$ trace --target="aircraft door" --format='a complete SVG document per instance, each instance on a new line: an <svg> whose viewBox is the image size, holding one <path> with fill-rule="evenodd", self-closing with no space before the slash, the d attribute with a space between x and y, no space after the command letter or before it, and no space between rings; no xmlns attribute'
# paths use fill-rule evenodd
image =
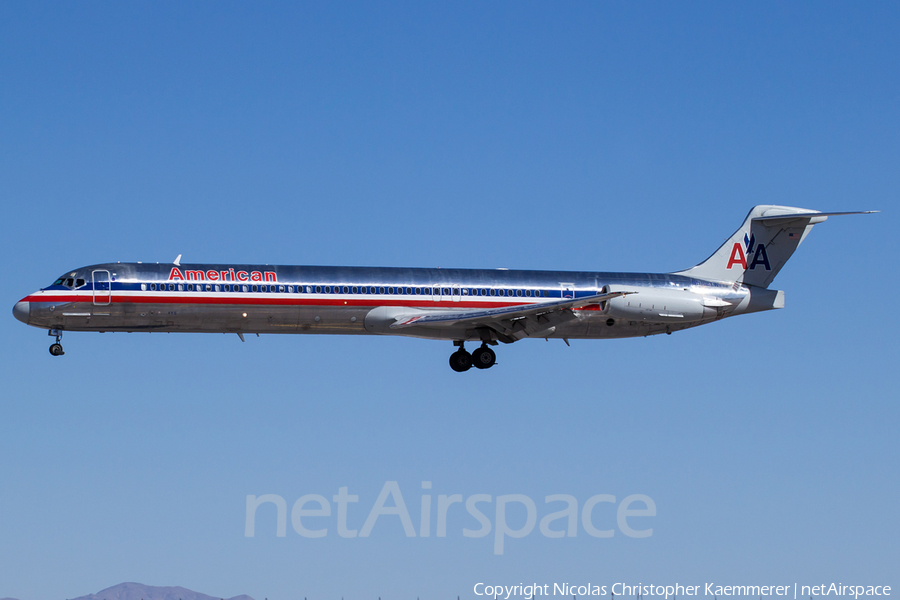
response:
<svg viewBox="0 0 900 600"><path fill-rule="evenodd" d="M109 270L92 270L93 292L93 305L109 305L111 301L111 280Z"/></svg>
<svg viewBox="0 0 900 600"><path fill-rule="evenodd" d="M575 295L574 284L572 283L566 283L560 282L561 290L561 297L564 299L574 299Z"/></svg>

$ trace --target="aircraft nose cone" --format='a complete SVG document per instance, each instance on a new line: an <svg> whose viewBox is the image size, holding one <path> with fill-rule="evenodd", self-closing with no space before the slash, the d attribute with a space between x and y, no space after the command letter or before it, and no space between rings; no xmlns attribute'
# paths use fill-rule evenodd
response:
<svg viewBox="0 0 900 600"><path fill-rule="evenodd" d="M17 320L27 324L29 319L30 313L30 302L24 301L20 301L15 304L13 310L13 314Z"/></svg>

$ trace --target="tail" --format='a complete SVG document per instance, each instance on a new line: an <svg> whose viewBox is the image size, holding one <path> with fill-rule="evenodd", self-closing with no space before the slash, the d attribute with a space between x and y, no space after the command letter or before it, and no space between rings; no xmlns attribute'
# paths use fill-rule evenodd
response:
<svg viewBox="0 0 900 600"><path fill-rule="evenodd" d="M771 205L759 205L751 209L742 226L708 259L694 267L676 273L701 279L768 287L781 269L815 224L823 222L830 216L853 214L865 214L879 211L845 212L823 212L792 207Z"/></svg>

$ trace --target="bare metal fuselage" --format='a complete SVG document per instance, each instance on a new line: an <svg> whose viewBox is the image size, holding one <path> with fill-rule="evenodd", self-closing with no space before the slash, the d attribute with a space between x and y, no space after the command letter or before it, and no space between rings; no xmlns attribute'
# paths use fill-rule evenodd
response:
<svg viewBox="0 0 900 600"><path fill-rule="evenodd" d="M712 282L673 274L600 273L581 272L245 265L168 265L133 263L112 263L79 268L61 277L60 282L26 296L28 325L58 331L358 334L389 334L448 340L514 341L525 337L584 338L622 338L672 332L740 313L775 308L774 290ZM537 335L507 336L499 328L479 326L412 326L397 331L389 327L398 315L535 305L596 294L613 287L639 290L629 311L611 314L605 303L572 309L571 318ZM676 294L715 301L699 301L700 311L689 318L657 305Z"/></svg>

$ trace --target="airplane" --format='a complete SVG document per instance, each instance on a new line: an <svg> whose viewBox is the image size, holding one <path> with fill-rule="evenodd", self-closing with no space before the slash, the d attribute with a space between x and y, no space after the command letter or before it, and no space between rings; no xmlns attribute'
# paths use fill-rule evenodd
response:
<svg viewBox="0 0 900 600"><path fill-rule="evenodd" d="M759 205L752 209L739 229L706 260L688 269L670 274L468 269L181 264L181 255L171 264L118 263L98 264L68 271L48 286L23 297L12 309L16 320L46 330L56 340L49 348L51 356L64 355L61 340L63 331L236 333L244 342L244 334L260 333L395 335L450 341L457 347L448 360L454 372L490 368L497 362L493 346L529 338L594 339L623 338L672 333L734 316L784 307L784 292L768 287L813 226L832 216L871 213L879 211L829 212L775 205ZM470 353L465 348L465 342L481 343Z"/></svg>

